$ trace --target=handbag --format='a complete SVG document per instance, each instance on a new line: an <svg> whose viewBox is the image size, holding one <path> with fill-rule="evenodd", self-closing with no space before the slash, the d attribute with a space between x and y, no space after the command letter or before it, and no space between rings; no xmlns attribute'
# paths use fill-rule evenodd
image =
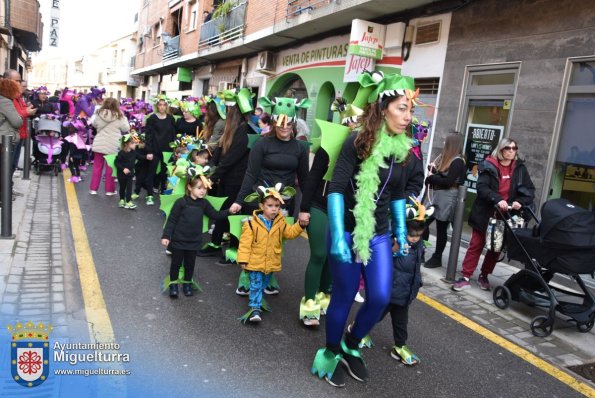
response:
<svg viewBox="0 0 595 398"><path fill-rule="evenodd" d="M505 245L504 239L506 231L505 222L509 225L511 229L523 228L525 225L525 221L523 217L519 215L510 216L506 221L497 218L493 216L489 218L486 234L486 240L485 245L486 249L496 252L501 252Z"/></svg>
<svg viewBox="0 0 595 398"><path fill-rule="evenodd" d="M492 251L497 252L501 252L504 244L505 224L504 226L505 221L494 217L490 217L488 223L486 234L486 238L485 245L486 249Z"/></svg>

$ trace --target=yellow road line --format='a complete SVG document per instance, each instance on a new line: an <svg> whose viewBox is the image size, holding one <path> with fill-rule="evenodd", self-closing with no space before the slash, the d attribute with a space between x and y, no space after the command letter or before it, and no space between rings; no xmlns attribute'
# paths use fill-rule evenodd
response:
<svg viewBox="0 0 595 398"><path fill-rule="evenodd" d="M487 339L505 349L572 388L582 394L591 398L595 397L595 389L564 371L558 368L521 347L507 340L475 322L429 297L420 293L417 297L419 300L463 325Z"/></svg>
<svg viewBox="0 0 595 398"><path fill-rule="evenodd" d="M116 341L111 322L103 296L91 251L78 201L74 187L74 184L67 182L71 174L65 169L63 175L68 206L75 251L76 256L89 331L92 342L105 343L115 343Z"/></svg>

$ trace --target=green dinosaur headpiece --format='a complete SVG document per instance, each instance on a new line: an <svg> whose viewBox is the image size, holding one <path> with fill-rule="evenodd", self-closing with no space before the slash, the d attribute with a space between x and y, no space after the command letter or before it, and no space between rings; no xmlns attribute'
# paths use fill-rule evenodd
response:
<svg viewBox="0 0 595 398"><path fill-rule="evenodd" d="M159 101L163 100L169 106L173 104L175 100L174 99L170 99L167 95L163 94L159 94L151 99L151 101L155 107L156 107Z"/></svg>
<svg viewBox="0 0 595 398"><path fill-rule="evenodd" d="M346 103L345 99L341 98L337 98L331 105L331 111L335 112L339 112L341 124L347 126L352 123L354 124L358 123L358 118L363 114L363 110L356 106L351 104Z"/></svg>
<svg viewBox="0 0 595 398"><path fill-rule="evenodd" d="M434 207L430 206L426 207L414 197L410 195L409 199L413 204L407 204L406 209L406 217L407 221L411 220L428 221L434 212Z"/></svg>
<svg viewBox="0 0 595 398"><path fill-rule="evenodd" d="M221 97L217 96L206 96L204 102L207 104L213 102L221 119L225 120L226 118L226 108L224 103Z"/></svg>
<svg viewBox="0 0 595 398"><path fill-rule="evenodd" d="M277 126L285 125L289 122L294 122L297 117L297 109L306 109L311 106L311 102L308 98L298 102L298 99L294 98L281 98L277 97L272 101L267 97L260 97L259 102L263 107L272 108L271 115Z"/></svg>
<svg viewBox="0 0 595 398"><path fill-rule="evenodd" d="M224 90L222 94L225 106L232 106L237 104L242 114L248 113L253 111L252 99L254 95L249 88L244 87L239 90L235 89L231 90Z"/></svg>
<svg viewBox="0 0 595 398"><path fill-rule="evenodd" d="M196 178L200 178L204 186L208 189L212 189L212 184L209 177L212 173L212 169L208 166L204 166L196 165L192 164L186 168L187 181L190 181Z"/></svg>
<svg viewBox="0 0 595 398"><path fill-rule="evenodd" d="M379 71L374 72L365 72L357 76L358 81L362 87L368 89L373 88L368 97L367 103L371 103L382 100L386 97L395 96L406 96L414 102L420 92L415 90L414 78L408 76L404 76L397 74L384 75L384 73Z"/></svg>
<svg viewBox="0 0 595 398"><path fill-rule="evenodd" d="M256 192L252 193L245 197L244 202L252 202L256 200L263 200L268 197L273 197L279 200L282 204L286 203L283 201L289 199L296 194L296 190L292 187L288 186L284 187L282 183L278 183L273 187L269 187L259 186L256 188Z"/></svg>
<svg viewBox="0 0 595 398"><path fill-rule="evenodd" d="M139 136L136 132L133 132L126 134L121 137L120 140L121 145L123 146L129 142L131 141L137 143L137 144L141 142L141 140Z"/></svg>
<svg viewBox="0 0 595 398"><path fill-rule="evenodd" d="M202 101L201 101L197 98L188 98L184 101L180 101L179 104L180 109L184 112L186 112L190 113L196 118L200 117L202 113L201 109Z"/></svg>

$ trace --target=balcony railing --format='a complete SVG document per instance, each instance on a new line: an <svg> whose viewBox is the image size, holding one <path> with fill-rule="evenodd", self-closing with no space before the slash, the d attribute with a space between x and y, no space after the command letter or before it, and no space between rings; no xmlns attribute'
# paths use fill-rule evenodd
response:
<svg viewBox="0 0 595 398"><path fill-rule="evenodd" d="M248 3L244 2L235 7L226 15L209 21L203 24L201 28L199 44L198 47L199 51L213 45L220 44L242 37L244 33L246 8Z"/></svg>
<svg viewBox="0 0 595 398"><path fill-rule="evenodd" d="M170 60L178 57L180 48L180 35L173 37L167 38L167 36L163 35L163 39L164 45L162 59L164 61Z"/></svg>
<svg viewBox="0 0 595 398"><path fill-rule="evenodd" d="M315 9L327 6L333 0L288 0L288 3L286 15L286 20L288 20L299 15L303 13L310 13Z"/></svg>

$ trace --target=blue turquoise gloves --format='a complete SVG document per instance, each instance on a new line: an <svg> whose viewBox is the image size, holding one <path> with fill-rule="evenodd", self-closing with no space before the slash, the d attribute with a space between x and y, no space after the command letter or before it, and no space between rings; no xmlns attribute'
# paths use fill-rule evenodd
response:
<svg viewBox="0 0 595 398"><path fill-rule="evenodd" d="M330 230L331 240L330 255L337 261L345 263L351 263L352 259L351 250L345 239L344 216L344 196L339 193L332 193L327 196L328 219ZM403 216L405 214L403 209Z"/></svg>
<svg viewBox="0 0 595 398"><path fill-rule="evenodd" d="M406 221L406 199L400 199L399 200L395 200L390 203L391 214L392 218L392 231L396 239L399 246L399 250L396 254L396 256L405 256L407 253L407 243L406 236L407 232Z"/></svg>

